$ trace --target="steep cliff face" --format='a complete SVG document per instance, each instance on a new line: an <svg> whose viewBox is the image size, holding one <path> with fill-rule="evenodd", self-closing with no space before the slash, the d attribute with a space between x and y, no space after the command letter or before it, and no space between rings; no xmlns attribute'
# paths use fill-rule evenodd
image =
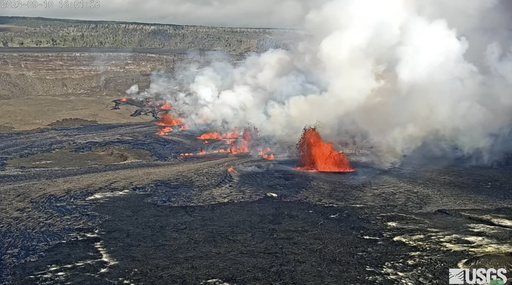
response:
<svg viewBox="0 0 512 285"><path fill-rule="evenodd" d="M0 120L0 126L18 129L32 129L46 126L56 121L71 118L102 122L128 122L147 121L152 119L144 116L139 118L128 117L132 110L128 108L114 112L110 111L112 100L121 97L129 87L137 83L142 89L149 85L151 72L158 69L171 70L178 62L184 60L185 54L163 54L134 53L120 52L116 53L90 52L74 52L69 48L52 48L50 52L39 53L22 51L10 52L0 52L0 110L4 115Z"/></svg>
<svg viewBox="0 0 512 285"><path fill-rule="evenodd" d="M0 98L18 98L30 96L47 96L69 94L84 94L92 92L114 91L123 92L131 86L132 82L140 83L146 81L149 74L158 67L167 66L172 66L174 61L178 60L183 55L159 55L128 53L111 53L71 52L65 50L56 49L52 53L36 53L18 52L0 53L0 81L3 85L0 89Z"/></svg>

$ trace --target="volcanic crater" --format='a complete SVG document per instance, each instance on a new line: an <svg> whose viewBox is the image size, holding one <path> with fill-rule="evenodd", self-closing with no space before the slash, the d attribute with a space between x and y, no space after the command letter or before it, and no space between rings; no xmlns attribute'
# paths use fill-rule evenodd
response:
<svg viewBox="0 0 512 285"><path fill-rule="evenodd" d="M447 268L455 268L460 264L512 268L512 227L510 166L504 165L496 168L478 167L456 162L440 166L407 164L385 169L355 160L323 141L315 129L305 129L302 139L298 137L298 156L283 155L265 145L250 146L257 137L257 131L249 128L230 133L207 133L188 128L180 118L171 118L170 107L162 101L156 123L151 116L131 116L139 107L128 105L112 111L112 101L123 97L127 84L147 82L150 68L183 55L155 54L117 54L107 59L114 68L98 72L92 65L98 55L85 53L72 54L55 51L44 56L23 52L14 57L0 56L2 60L10 62L22 77L43 62L54 62L57 72L30 81L24 89L27 93L17 98L5 93L0 111L6 114L0 121L7 128L0 135L0 283L11 284L381 284L446 284ZM70 82L45 95L46 88L65 77ZM80 94L74 82L88 92ZM52 107L39 111L39 103ZM126 56L137 62L125 61Z"/></svg>

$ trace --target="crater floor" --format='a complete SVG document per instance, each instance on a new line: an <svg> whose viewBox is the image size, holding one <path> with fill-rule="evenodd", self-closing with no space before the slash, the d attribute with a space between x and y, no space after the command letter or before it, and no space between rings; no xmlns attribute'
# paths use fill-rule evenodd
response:
<svg viewBox="0 0 512 285"><path fill-rule="evenodd" d="M2 213L0 225L1 281L10 284L215 284L447 284L448 269L459 266L498 267L512 268L512 226L510 169L466 167L454 165L434 168L402 167L386 170L355 163L356 172L343 174L294 171L295 160L278 159L273 162L246 155L215 154L181 159L179 153L200 151L203 143L195 139L195 131L183 131L164 137L156 135L157 126L145 123L82 126L0 134L0 208ZM231 165L237 172L227 172Z"/></svg>

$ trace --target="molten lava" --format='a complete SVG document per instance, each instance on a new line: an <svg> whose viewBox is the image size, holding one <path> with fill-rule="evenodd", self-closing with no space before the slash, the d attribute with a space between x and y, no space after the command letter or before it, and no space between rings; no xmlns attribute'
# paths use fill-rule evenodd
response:
<svg viewBox="0 0 512 285"><path fill-rule="evenodd" d="M269 160L273 160L275 159L273 154L268 154L270 155L264 154L260 155L265 159Z"/></svg>
<svg viewBox="0 0 512 285"><path fill-rule="evenodd" d="M162 110L168 110L172 109L172 104L169 102L167 101L166 100L162 106L160 106L161 111Z"/></svg>
<svg viewBox="0 0 512 285"><path fill-rule="evenodd" d="M170 127L164 127L160 129L157 133L157 134L162 136L167 135L174 130Z"/></svg>
<svg viewBox="0 0 512 285"><path fill-rule="evenodd" d="M175 118L168 113L165 113L156 124L162 126L173 126L182 125L183 123L183 119L179 118Z"/></svg>
<svg viewBox="0 0 512 285"><path fill-rule="evenodd" d="M250 146L256 135L256 130L252 128L245 128L243 133L239 144L237 146L233 141L231 144L231 153L246 153L251 151Z"/></svg>
<svg viewBox="0 0 512 285"><path fill-rule="evenodd" d="M216 132L208 132L201 135L202 136L197 137L197 139L204 140L222 140L222 135L220 133Z"/></svg>
<svg viewBox="0 0 512 285"><path fill-rule="evenodd" d="M157 134L162 135L169 135L169 133L174 130L173 129L169 127L174 126L180 126L178 130L185 130L189 128L184 124L184 119L180 118L176 118L172 116L169 112L166 112L159 120L156 124L162 127L158 133L157 131Z"/></svg>
<svg viewBox="0 0 512 285"><path fill-rule="evenodd" d="M236 129L226 133L221 133L214 131L205 133L197 137L205 143L203 144L209 144L212 140L225 141L225 145L216 150L210 150L208 151L204 149L197 153L182 153L179 157L189 157L197 155L201 156L211 153L223 153L232 154L257 152L263 158L269 160L275 160L274 155L270 153L271 151L269 147L259 148L253 147L258 134L256 128L252 127L246 127L242 134ZM189 128L185 123L184 119L178 116L171 115L171 112L174 108L170 102L166 101L162 103L158 103L148 98L125 97L112 101L116 104L112 109L119 109L119 105L132 105L139 108L130 116L135 116L152 114L154 118L158 120L157 125L162 126L156 134L164 136L169 134L174 131L178 131L188 130ZM159 114L163 115L159 118ZM216 144L211 145L216 146Z"/></svg>
<svg viewBox="0 0 512 285"><path fill-rule="evenodd" d="M237 173L237 171L232 167L234 166L230 166L227 170L228 172L232 172Z"/></svg>
<svg viewBox="0 0 512 285"><path fill-rule="evenodd" d="M221 148L217 150L207 151L203 150L195 155L204 155L210 153L226 153L230 154L247 153L254 152L258 151L258 154L265 159L270 160L275 160L274 155L269 153L271 150L268 146L261 149L253 149L251 145L257 136L257 129L252 127L248 127L244 129L241 137L237 129L230 132L223 134L215 131L211 132L204 133L196 138L203 141L204 144L208 144L210 142L207 140L223 140L231 147L225 148ZM180 154L180 157L191 156L195 154Z"/></svg>
<svg viewBox="0 0 512 285"><path fill-rule="evenodd" d="M202 140L225 140L227 144L234 142L239 136L238 130L235 130L224 134L222 134L218 132L209 132L205 133L198 137L197 138L197 139Z"/></svg>
<svg viewBox="0 0 512 285"><path fill-rule="evenodd" d="M305 128L301 137L297 145L297 151L300 161L297 169L310 171L329 172L354 172L346 156L341 152L336 151L331 143L327 143L323 141L320 135L315 128Z"/></svg>

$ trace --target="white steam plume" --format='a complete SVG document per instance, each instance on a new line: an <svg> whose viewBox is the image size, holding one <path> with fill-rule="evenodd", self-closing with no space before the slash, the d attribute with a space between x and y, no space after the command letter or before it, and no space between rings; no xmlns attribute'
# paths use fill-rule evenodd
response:
<svg viewBox="0 0 512 285"><path fill-rule="evenodd" d="M357 134L374 146L382 162L395 162L428 141L453 145L466 154L478 152L488 161L510 144L506 143L512 121L512 56L509 39L504 37L498 1L471 0L467 1L355 0L332 0L316 10L309 12L304 22L305 38L293 51L270 50L262 54L249 56L241 63L234 65L224 61L217 61L204 68L191 68L170 79L154 81L147 94L151 94L153 90L174 90L179 85L182 92L178 96L174 93L172 101L180 108L192 123L208 122L229 128L252 124L263 134L294 143L305 125L321 122L323 135L333 138L345 133Z"/></svg>

